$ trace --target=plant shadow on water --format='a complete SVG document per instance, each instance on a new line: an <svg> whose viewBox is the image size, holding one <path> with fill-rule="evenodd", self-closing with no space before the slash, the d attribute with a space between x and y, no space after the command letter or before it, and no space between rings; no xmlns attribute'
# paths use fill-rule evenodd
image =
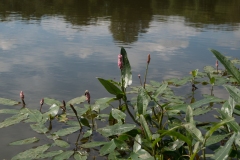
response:
<svg viewBox="0 0 240 160"><path fill-rule="evenodd" d="M97 78L103 86L114 97L107 97L98 99L92 104L90 93L87 89L84 95L75 98L67 102L53 99L46 97L40 101L39 109L30 109L25 105L24 92L20 92L21 103L10 99L0 98L0 103L3 105L17 106L22 105L22 109L1 109L0 113L5 114L14 114L0 123L0 128L4 128L21 122L25 122L22 126L34 131L33 136L9 143L12 146L30 145L30 149L23 151L12 157L13 160L18 159L79 159L149 159L147 160L156 159L216 159L239 158L240 136L239 132L240 128L237 122L237 116L240 115L240 99L238 86L240 82L240 73L234 64L240 64L239 60L230 60L214 49L211 51L226 69L222 70L218 69L218 60L216 63L216 67L206 66L202 73L197 69L191 71L189 76L178 79L169 79L162 82L151 81L147 83L148 66L152 60L149 54L146 61L147 66L144 78L138 75L139 80L141 85L129 87L132 83L132 79L131 66L128 60L127 53L123 47L118 56L118 64L121 74L120 82L101 78ZM215 89L222 92L227 89L230 98L226 100L217 97L218 93ZM198 91L207 88L208 94L200 95ZM43 105L51 106L47 111Z"/></svg>

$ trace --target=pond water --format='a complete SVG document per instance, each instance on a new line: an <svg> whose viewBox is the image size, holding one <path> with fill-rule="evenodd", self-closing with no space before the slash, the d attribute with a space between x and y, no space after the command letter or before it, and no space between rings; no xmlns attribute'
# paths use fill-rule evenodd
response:
<svg viewBox="0 0 240 160"><path fill-rule="evenodd" d="M70 0L66 1L58 0L45 1L35 0L0 0L0 97L19 100L19 92L24 90L27 106L31 108L38 108L41 97L49 97L67 101L75 97L83 95L87 88L90 92L93 100L105 96L109 96L95 77L102 77L108 79L119 79L120 73L117 64L117 57L121 46L125 47L132 67L133 79L133 85L139 85L138 74L144 75L146 65L147 55L151 54L151 63L149 68L148 79L159 81L169 78L187 76L190 71L197 68L201 70L206 65L215 65L216 59L208 49L213 48L229 56L240 58L240 0L234 0L223 1L219 0L146 0L118 0ZM29 137L26 135L37 135L31 132L29 128L23 130L21 124L4 129L0 129L1 140L0 149L0 159L9 159L19 151L23 151L25 147L8 147L9 142ZM5 115L1 115L0 120L4 120ZM199 90L202 94L205 90ZM5 105L0 108L7 108Z"/></svg>

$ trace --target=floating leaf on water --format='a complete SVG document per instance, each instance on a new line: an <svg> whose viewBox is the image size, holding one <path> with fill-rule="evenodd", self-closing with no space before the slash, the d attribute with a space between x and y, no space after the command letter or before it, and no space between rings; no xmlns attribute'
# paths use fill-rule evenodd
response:
<svg viewBox="0 0 240 160"><path fill-rule="evenodd" d="M92 142L86 143L81 145L81 147L86 148L91 148L103 145L107 143L107 142L94 141Z"/></svg>
<svg viewBox="0 0 240 160"><path fill-rule="evenodd" d="M60 154L64 152L61 150L57 151L54 151L46 152L42 154L40 154L40 155L35 158L38 159L50 158Z"/></svg>
<svg viewBox="0 0 240 160"><path fill-rule="evenodd" d="M88 130L84 133L83 138L84 138L88 137L92 135L92 129Z"/></svg>
<svg viewBox="0 0 240 160"><path fill-rule="evenodd" d="M29 138L17 141L11 143L8 145L23 145L33 143L39 141L39 139L35 137L31 137L33 138Z"/></svg>
<svg viewBox="0 0 240 160"><path fill-rule="evenodd" d="M216 71L214 67L210 66L205 66L204 69L204 71L208 73L212 73Z"/></svg>
<svg viewBox="0 0 240 160"><path fill-rule="evenodd" d="M41 122L42 118L43 118L42 114L39 110L26 108L24 108L19 111L24 114L27 113L29 115L28 118L25 122Z"/></svg>
<svg viewBox="0 0 240 160"><path fill-rule="evenodd" d="M21 111L20 110L14 109L2 109L1 108L0 113L9 114L17 114Z"/></svg>
<svg viewBox="0 0 240 160"><path fill-rule="evenodd" d="M48 130L45 126L44 124L40 123L38 124L31 124L30 127L35 131L38 133L40 133L44 134L48 132Z"/></svg>
<svg viewBox="0 0 240 160"><path fill-rule="evenodd" d="M5 105L13 106L14 105L18 104L19 102L12 100L4 98L0 98L0 104Z"/></svg>
<svg viewBox="0 0 240 160"><path fill-rule="evenodd" d="M58 140L58 139L54 141L54 144L60 147L67 148L71 146L66 142L62 140Z"/></svg>
<svg viewBox="0 0 240 160"><path fill-rule="evenodd" d="M13 125L19 123L23 120L27 119L28 115L29 114L15 114L17 115L13 115L13 116L6 119L2 122L0 124L0 128L7 127L11 125Z"/></svg>
<svg viewBox="0 0 240 160"><path fill-rule="evenodd" d="M39 146L36 148L30 149L20 153L13 157L12 160L27 159L34 159L38 157L36 156L38 156L45 152L50 146L49 144L44 144L46 145Z"/></svg>
<svg viewBox="0 0 240 160"><path fill-rule="evenodd" d="M59 130L58 131L53 134L55 134L59 136L65 136L73 133L79 130L80 130L79 126L75 127L71 127Z"/></svg>
<svg viewBox="0 0 240 160"><path fill-rule="evenodd" d="M52 106L54 104L58 105L59 107L62 103L60 101L53 99L45 97L44 99L44 103L50 106Z"/></svg>
<svg viewBox="0 0 240 160"><path fill-rule="evenodd" d="M83 155L78 152L75 152L74 155L74 159L77 160L87 160L87 155Z"/></svg>
<svg viewBox="0 0 240 160"><path fill-rule="evenodd" d="M71 103L73 105L82 103L86 101L86 99L85 95L81 95L83 96L77 97L75 98L70 100L70 101L67 102L67 106L69 106Z"/></svg>
<svg viewBox="0 0 240 160"><path fill-rule="evenodd" d="M97 129L97 132L101 133L103 136L108 137L114 135L119 135L123 133L127 132L135 128L137 126L133 124L116 124L112 126L109 126L102 128Z"/></svg>
<svg viewBox="0 0 240 160"><path fill-rule="evenodd" d="M53 160L65 160L70 158L74 153L74 151L66 151L62 152L61 154L59 154L52 159Z"/></svg>

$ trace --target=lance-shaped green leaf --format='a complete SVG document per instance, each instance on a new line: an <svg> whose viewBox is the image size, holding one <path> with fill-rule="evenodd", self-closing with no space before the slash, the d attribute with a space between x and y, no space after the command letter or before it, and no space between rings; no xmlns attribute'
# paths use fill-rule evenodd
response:
<svg viewBox="0 0 240 160"><path fill-rule="evenodd" d="M27 119L28 115L29 114L15 114L17 115L13 115L13 116L6 119L2 122L0 124L0 128L7 127L11 125L17 124L18 123L22 121L23 120Z"/></svg>
<svg viewBox="0 0 240 160"><path fill-rule="evenodd" d="M192 109L196 108L209 103L213 102L218 103L216 102L221 102L224 100L213 96L207 96L203 99L198 101L191 104ZM179 110L186 111L188 104L179 104L181 105L177 105L172 108L175 110Z"/></svg>
<svg viewBox="0 0 240 160"><path fill-rule="evenodd" d="M154 96L152 97L156 99L160 94L164 92L168 85L168 83L164 82L166 83L164 83L154 92L152 96Z"/></svg>
<svg viewBox="0 0 240 160"><path fill-rule="evenodd" d="M45 145L39 146L36 148L30 149L20 153L13 157L12 160L27 159L33 159L37 158L37 156L45 152L50 146L51 145L46 144Z"/></svg>
<svg viewBox="0 0 240 160"><path fill-rule="evenodd" d="M121 49L121 53L123 60L123 68L121 70L121 76L124 80L124 87L126 88L127 86L132 84L132 77L131 66L128 59L127 54L127 53L123 47Z"/></svg>
<svg viewBox="0 0 240 160"><path fill-rule="evenodd" d="M232 62L224 56L219 52L213 49L210 49L210 50L215 56L224 66L229 73L233 75L233 76L238 82L239 84L240 82L240 73L237 68L232 64L234 63L230 63Z"/></svg>
<svg viewBox="0 0 240 160"><path fill-rule="evenodd" d="M64 152L61 150L57 151L44 152L44 153L37 156L36 159L39 159L50 158L60 154Z"/></svg>
<svg viewBox="0 0 240 160"><path fill-rule="evenodd" d="M192 143L190 139L179 132L175 131L175 129L177 129L181 126L177 126L175 127L174 127L168 130L160 130L159 133L161 133L161 137L165 136L166 135L175 137L180 140L186 142L190 147L192 144ZM157 139L154 143L158 142L158 141L162 139Z"/></svg>
<svg viewBox="0 0 240 160"><path fill-rule="evenodd" d="M235 143L239 146L240 146L240 132L237 132L235 139Z"/></svg>
<svg viewBox="0 0 240 160"><path fill-rule="evenodd" d="M16 114L20 112L20 110L14 109L2 109L1 108L0 113L9 114Z"/></svg>
<svg viewBox="0 0 240 160"><path fill-rule="evenodd" d="M62 140L56 140L55 139L54 144L60 147L67 148L70 146L68 143Z"/></svg>
<svg viewBox="0 0 240 160"><path fill-rule="evenodd" d="M213 131L214 133L217 129L225 124L230 122L234 120L234 118L232 117L226 117L228 118L224 119L221 121L213 125L208 131L205 135L206 138L210 137L211 135L212 137Z"/></svg>
<svg viewBox="0 0 240 160"><path fill-rule="evenodd" d="M114 141L114 139L110 140L112 141L106 143L100 150L101 151L99 151L101 156L108 154L114 151L116 147L116 145Z"/></svg>
<svg viewBox="0 0 240 160"><path fill-rule="evenodd" d="M141 137L138 133L138 135L136 135L133 147L133 152L136 152L141 149L142 139L141 141Z"/></svg>
<svg viewBox="0 0 240 160"><path fill-rule="evenodd" d="M132 152L130 156L132 160L140 160L138 159L145 160L154 160L154 156L153 158L146 150L142 149L139 149L141 150L137 150L139 151L135 153L136 152Z"/></svg>
<svg viewBox="0 0 240 160"><path fill-rule="evenodd" d="M117 109L112 109L112 114L113 118L114 118L119 122L121 122L122 119L125 119L126 115L125 113Z"/></svg>
<svg viewBox="0 0 240 160"><path fill-rule="evenodd" d="M30 127L35 131L38 133L43 133L44 135L47 131L48 133L48 130L43 123L38 123L36 124L31 124Z"/></svg>
<svg viewBox="0 0 240 160"><path fill-rule="evenodd" d="M97 129L97 132L101 133L103 136L108 137L114 135L119 135L123 133L127 132L135 128L137 126L133 124L116 124L112 126L109 126L102 128Z"/></svg>
<svg viewBox="0 0 240 160"><path fill-rule="evenodd" d="M143 87L140 87L138 93L137 100L137 104L138 114L141 114L145 115L146 113L146 112L148 105L149 101L149 97L146 91Z"/></svg>
<svg viewBox="0 0 240 160"><path fill-rule="evenodd" d="M55 134L59 136L65 136L73 133L79 130L80 130L79 126L77 127L71 127L59 130L58 131L53 134Z"/></svg>
<svg viewBox="0 0 240 160"><path fill-rule="evenodd" d="M185 142L178 139L173 142L170 142L167 147L166 145L164 148L164 150L169 151L175 151L180 148L180 147L184 145Z"/></svg>
<svg viewBox="0 0 240 160"><path fill-rule="evenodd" d="M84 96L77 97L73 99L71 99L71 100L67 102L67 106L71 105L69 104L75 105L73 104L78 104L82 103L86 101L86 97L83 95Z"/></svg>
<svg viewBox="0 0 240 160"><path fill-rule="evenodd" d="M186 116L186 120L189 124L190 123L194 124L193 114L193 110L192 110L191 106L189 106L187 107Z"/></svg>
<svg viewBox="0 0 240 160"><path fill-rule="evenodd" d="M17 141L11 143L8 145L22 145L29 144L39 141L39 139L35 137L31 137L33 138L29 138Z"/></svg>
<svg viewBox="0 0 240 160"><path fill-rule="evenodd" d="M0 104L5 105L13 106L14 105L18 104L18 102L16 101L4 98L0 98Z"/></svg>
<svg viewBox="0 0 240 160"><path fill-rule="evenodd" d="M235 100L236 103L240 103L240 97L239 93L240 95L240 90L236 87L228 85L224 85L224 86L229 93L231 97Z"/></svg>
<svg viewBox="0 0 240 160"><path fill-rule="evenodd" d="M81 145L81 147L86 148L91 148L100 146L106 144L107 142L94 141L92 142L86 143Z"/></svg>
<svg viewBox="0 0 240 160"><path fill-rule="evenodd" d="M59 154L52 159L54 160L65 160L70 158L74 153L74 151L64 151L63 153Z"/></svg>
<svg viewBox="0 0 240 160"><path fill-rule="evenodd" d="M219 142L229 136L231 134L225 134L223 135L213 135L208 138L206 142L205 146L208 146Z"/></svg>
<svg viewBox="0 0 240 160"><path fill-rule="evenodd" d="M50 106L52 106L54 104L58 105L59 107L62 103L60 101L53 99L45 97L44 99L44 103Z"/></svg>
<svg viewBox="0 0 240 160"><path fill-rule="evenodd" d="M209 73L207 73L207 75L209 79L211 85L214 85L215 83L215 77L214 77Z"/></svg>
<svg viewBox="0 0 240 160"><path fill-rule="evenodd" d="M236 121L232 121L228 122L228 124L233 131L238 132L240 131L240 127ZM226 113L222 111L217 109L218 113L220 113L223 119L227 119L231 117Z"/></svg>
<svg viewBox="0 0 240 160"><path fill-rule="evenodd" d="M226 160L228 158L230 150L231 150L233 142L234 142L235 136L235 132L223 147L222 147L214 154L213 159L218 160Z"/></svg>
<svg viewBox="0 0 240 160"><path fill-rule="evenodd" d="M152 134L146 121L145 117L142 115L140 115L140 123L144 130L146 136L148 140L151 140L152 138Z"/></svg>
<svg viewBox="0 0 240 160"><path fill-rule="evenodd" d="M86 131L83 136L83 138L84 138L88 137L92 135L92 129L91 129L87 131Z"/></svg>
<svg viewBox="0 0 240 160"><path fill-rule="evenodd" d="M20 112L24 114L27 113L28 113L29 116L27 122L41 122L42 118L43 118L42 114L39 110L33 109L25 108L20 111Z"/></svg>
<svg viewBox="0 0 240 160"><path fill-rule="evenodd" d="M103 79L101 78L97 78L100 82L110 94L116 95L117 97L120 96L120 98L123 94L123 92L115 85L108 80Z"/></svg>
<svg viewBox="0 0 240 160"><path fill-rule="evenodd" d="M77 160L87 160L87 155L83 155L78 152L75 152L74 155L74 159Z"/></svg>
<svg viewBox="0 0 240 160"><path fill-rule="evenodd" d="M188 132L189 132L191 136L197 140L199 140L201 143L203 140L203 139L201 131L197 128L196 127L194 124L190 123L187 123L183 125Z"/></svg>

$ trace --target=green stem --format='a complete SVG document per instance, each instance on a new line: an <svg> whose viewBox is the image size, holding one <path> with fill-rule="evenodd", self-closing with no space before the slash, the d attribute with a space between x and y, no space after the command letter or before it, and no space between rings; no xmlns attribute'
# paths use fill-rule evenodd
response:
<svg viewBox="0 0 240 160"><path fill-rule="evenodd" d="M145 73L144 82L144 86L143 86L145 90L146 79L148 70L148 68L149 62L148 64L147 62L146 72Z"/></svg>

